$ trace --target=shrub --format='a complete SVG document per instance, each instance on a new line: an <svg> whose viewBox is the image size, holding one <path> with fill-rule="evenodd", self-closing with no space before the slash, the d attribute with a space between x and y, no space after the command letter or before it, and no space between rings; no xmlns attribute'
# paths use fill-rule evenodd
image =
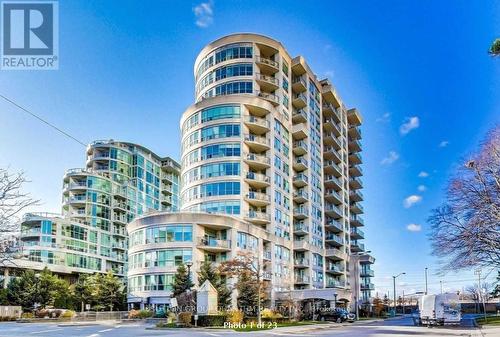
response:
<svg viewBox="0 0 500 337"><path fill-rule="evenodd" d="M167 317L167 322L170 323L174 322L176 320L176 316L175 313L171 312L168 312Z"/></svg>
<svg viewBox="0 0 500 337"><path fill-rule="evenodd" d="M153 316L153 312L149 310L140 310L138 314L138 318L142 319L149 318Z"/></svg>
<svg viewBox="0 0 500 337"><path fill-rule="evenodd" d="M131 319L136 319L138 318L139 312L138 310L133 309L128 312L128 318Z"/></svg>
<svg viewBox="0 0 500 337"><path fill-rule="evenodd" d="M265 319L273 319L280 318L284 317L278 312L270 310L272 309L265 308L261 313L261 317Z"/></svg>
<svg viewBox="0 0 500 337"><path fill-rule="evenodd" d="M35 315L31 312L25 312L21 314L21 318L26 319L30 319L35 318Z"/></svg>
<svg viewBox="0 0 500 337"><path fill-rule="evenodd" d="M218 314L220 315L209 315L199 316L197 324L200 326L204 327L209 326L223 326L226 321L227 317L227 316L223 314Z"/></svg>
<svg viewBox="0 0 500 337"><path fill-rule="evenodd" d="M40 309L35 312L35 317L38 318L45 318L49 317L50 312L49 311L48 309Z"/></svg>
<svg viewBox="0 0 500 337"><path fill-rule="evenodd" d="M227 321L234 324L241 323L243 322L244 314L242 311L238 310L229 310L227 313Z"/></svg>
<svg viewBox="0 0 500 337"><path fill-rule="evenodd" d="M178 319L179 323L183 324L183 325L187 326L191 325L191 321L192 315L190 312L181 312L180 314L179 312Z"/></svg>
<svg viewBox="0 0 500 337"><path fill-rule="evenodd" d="M75 312L71 310L66 310L59 316L62 318L73 318L75 316Z"/></svg>

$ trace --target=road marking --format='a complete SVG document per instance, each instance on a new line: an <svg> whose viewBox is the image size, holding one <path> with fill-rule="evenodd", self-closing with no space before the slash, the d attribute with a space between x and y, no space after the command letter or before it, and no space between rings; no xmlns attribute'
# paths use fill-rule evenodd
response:
<svg viewBox="0 0 500 337"><path fill-rule="evenodd" d="M63 329L61 328L56 328L58 329L45 330L33 332L30 332L30 334L39 334L44 333L58 331Z"/></svg>
<svg viewBox="0 0 500 337"><path fill-rule="evenodd" d="M99 334L92 334L88 336L86 337L98 337L101 335Z"/></svg>
<svg viewBox="0 0 500 337"><path fill-rule="evenodd" d="M98 331L99 333L104 332L111 331L114 329L110 328L108 329L106 329Z"/></svg>

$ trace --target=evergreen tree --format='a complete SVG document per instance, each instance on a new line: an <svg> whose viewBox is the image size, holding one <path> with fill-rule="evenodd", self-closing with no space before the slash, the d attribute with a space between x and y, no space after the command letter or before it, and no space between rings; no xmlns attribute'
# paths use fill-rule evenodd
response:
<svg viewBox="0 0 500 337"><path fill-rule="evenodd" d="M33 308L34 303L37 302L37 291L36 293L37 279L34 270L26 270L21 273L19 277L12 279L9 283L7 289L7 298L10 305L17 305L21 306L24 310L28 309Z"/></svg>
<svg viewBox="0 0 500 337"><path fill-rule="evenodd" d="M258 283L254 276L249 272L244 271L240 273L236 286L237 291L238 289L237 304L238 308L243 311L247 313L254 313L258 305Z"/></svg>
<svg viewBox="0 0 500 337"><path fill-rule="evenodd" d="M193 287L194 285L191 280L190 276L185 265L184 264L180 264L177 269L177 270L176 274L174 278L174 282L172 286L173 290L173 292L172 296L175 297L185 292Z"/></svg>
<svg viewBox="0 0 500 337"><path fill-rule="evenodd" d="M117 308L121 307L121 302L123 298L122 294L122 290L123 286L119 279L116 277L110 271L106 274L100 276L99 293L99 302L104 305L105 308L111 311Z"/></svg>
<svg viewBox="0 0 500 337"><path fill-rule="evenodd" d="M198 273L198 283L200 287L207 279L215 287L218 292L218 306L224 308L228 308L231 304L231 290L227 286L225 277L222 277L221 272L212 266L214 265L210 262L205 260L202 264Z"/></svg>
<svg viewBox="0 0 500 337"><path fill-rule="evenodd" d="M497 280L497 282L495 287L491 294L494 298L500 297L500 271L498 271Z"/></svg>
<svg viewBox="0 0 500 337"><path fill-rule="evenodd" d="M80 274L80 275L77 281L73 286L74 300L78 307L83 312L86 304L92 304L92 293L90 287L88 287L87 281L89 276L85 274Z"/></svg>

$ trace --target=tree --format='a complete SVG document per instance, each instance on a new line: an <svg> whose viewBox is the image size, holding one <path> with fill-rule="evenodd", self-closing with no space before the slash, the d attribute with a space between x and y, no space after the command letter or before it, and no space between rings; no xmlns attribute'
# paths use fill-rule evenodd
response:
<svg viewBox="0 0 500 337"><path fill-rule="evenodd" d="M61 279L55 275L46 267L39 275L35 275L37 280L35 289L36 289L34 298L35 297L42 308L49 306L54 306L56 300L59 300L65 304L66 300L61 300L65 297L70 294L68 282Z"/></svg>
<svg viewBox="0 0 500 337"><path fill-rule="evenodd" d="M231 305L231 290L227 287L225 278L217 268L214 268L213 264L209 261L204 260L201 265L200 269L198 273L198 285L201 286L207 279L217 289L218 295L218 307L226 309Z"/></svg>
<svg viewBox="0 0 500 337"><path fill-rule="evenodd" d="M377 316L381 316L381 315L384 310L384 304L380 298L378 297L378 293L377 295L373 300L373 304L374 314Z"/></svg>
<svg viewBox="0 0 500 337"><path fill-rule="evenodd" d="M173 287L173 292L172 296L175 297L191 289L194 285L191 280L191 278L185 265L184 264L180 264L177 269L177 270L172 287Z"/></svg>
<svg viewBox="0 0 500 337"><path fill-rule="evenodd" d="M441 258L444 270L452 270L469 268L473 266L483 266L500 268L500 126L497 126L490 132L477 153L463 166L458 168L456 175L450 181L446 196L446 200L443 205L433 210L429 220L431 227L430 238L434 255Z"/></svg>
<svg viewBox="0 0 500 337"><path fill-rule="evenodd" d="M75 302L79 304L81 312L85 311L84 310L85 304L91 304L92 300L92 289L88 285L88 275L84 274L80 274L78 279L76 283L72 287Z"/></svg>
<svg viewBox="0 0 500 337"><path fill-rule="evenodd" d="M491 295L493 298L497 298L500 297L500 271L498 271L497 279L495 288L493 290L491 293Z"/></svg>
<svg viewBox="0 0 500 337"><path fill-rule="evenodd" d="M123 299L122 292L123 285L118 278L113 275L111 271L106 274L100 276L99 296L98 297L100 302L107 308L111 311L120 306Z"/></svg>
<svg viewBox="0 0 500 337"><path fill-rule="evenodd" d="M23 185L27 182L23 172L15 174L9 173L7 169L0 168L0 264L4 264L7 262L13 262L19 253L17 246L17 233L19 230L20 213L27 208L37 204L39 200L33 200L29 194L21 191Z"/></svg>
<svg viewBox="0 0 500 337"><path fill-rule="evenodd" d="M238 306L241 308L256 308L258 322L260 325L262 321L261 314L261 303L264 297L263 288L264 288L263 277L263 271L259 259L252 253L239 252L236 257L230 260L223 262L220 267L222 274L234 277L238 277L238 281L236 287L238 291Z"/></svg>
<svg viewBox="0 0 500 337"><path fill-rule="evenodd" d="M34 270L25 270L16 278L12 279L9 283L7 288L8 290L7 296L8 300L11 305L17 305L22 306L23 310L32 309L37 301L37 297L36 290L37 278Z"/></svg>
<svg viewBox="0 0 500 337"><path fill-rule="evenodd" d="M500 54L500 38L497 38L492 44L489 50L489 54L493 56L499 56Z"/></svg>

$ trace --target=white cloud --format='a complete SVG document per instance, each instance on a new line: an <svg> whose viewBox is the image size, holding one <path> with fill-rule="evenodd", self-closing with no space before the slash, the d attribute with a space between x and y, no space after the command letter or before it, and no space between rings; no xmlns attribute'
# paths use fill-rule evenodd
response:
<svg viewBox="0 0 500 337"><path fill-rule="evenodd" d="M422 200L422 197L418 195L411 195L404 199L403 204L405 208L409 208L418 203Z"/></svg>
<svg viewBox="0 0 500 337"><path fill-rule="evenodd" d="M422 227L420 226L422 225L414 224L413 223L406 226L407 230L413 232L417 232L421 231Z"/></svg>
<svg viewBox="0 0 500 337"><path fill-rule="evenodd" d="M418 177L423 178L425 178L429 176L429 175L430 174L425 171L421 171L418 175Z"/></svg>
<svg viewBox="0 0 500 337"><path fill-rule="evenodd" d="M377 122L386 123L390 121L390 113L387 112L385 113L380 117L376 119Z"/></svg>
<svg viewBox="0 0 500 337"><path fill-rule="evenodd" d="M443 148L449 145L449 141L445 140L444 140L440 142L439 147Z"/></svg>
<svg viewBox="0 0 500 337"><path fill-rule="evenodd" d="M415 116L413 117L407 118L405 122L400 127L400 133L401 135L405 135L409 133L410 131L419 127L420 125L419 118Z"/></svg>
<svg viewBox="0 0 500 337"><path fill-rule="evenodd" d="M427 187L424 185L419 185L417 188L418 191L423 192L427 190Z"/></svg>
<svg viewBox="0 0 500 337"><path fill-rule="evenodd" d="M393 163L399 159L399 154L394 151L390 151L387 157L383 158L381 162L382 165L389 165Z"/></svg>
<svg viewBox="0 0 500 337"><path fill-rule="evenodd" d="M193 12L196 18L195 22L197 26L201 28L205 28L209 26L213 23L213 1L211 0L207 2L203 2L193 8Z"/></svg>

